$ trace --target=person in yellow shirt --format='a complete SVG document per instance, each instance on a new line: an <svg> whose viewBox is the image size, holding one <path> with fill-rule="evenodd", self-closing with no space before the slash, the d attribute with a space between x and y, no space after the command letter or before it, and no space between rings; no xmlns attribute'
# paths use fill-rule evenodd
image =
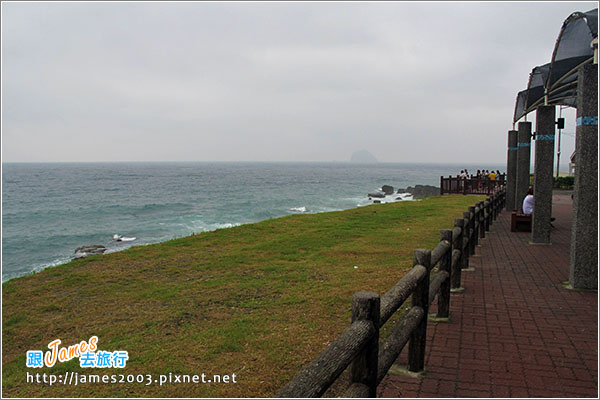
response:
<svg viewBox="0 0 600 400"><path fill-rule="evenodd" d="M489 178L490 180L494 180L496 179L496 175L493 170L489 173Z"/></svg>

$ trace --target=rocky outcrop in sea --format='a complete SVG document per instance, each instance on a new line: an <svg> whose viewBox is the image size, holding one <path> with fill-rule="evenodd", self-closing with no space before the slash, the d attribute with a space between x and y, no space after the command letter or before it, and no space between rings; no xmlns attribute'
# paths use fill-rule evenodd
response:
<svg viewBox="0 0 600 400"><path fill-rule="evenodd" d="M385 194L386 195L390 195L394 193L394 188L391 186L387 185L383 185L381 189Z"/></svg>
<svg viewBox="0 0 600 400"><path fill-rule="evenodd" d="M427 197L436 196L440 195L440 188L438 187L427 185L417 185L414 187L409 187L405 189L400 188L397 192L398 194L403 193L410 193L414 199L422 199Z"/></svg>
<svg viewBox="0 0 600 400"><path fill-rule="evenodd" d="M87 245L77 248L75 251L74 259L77 259L89 257L89 256L94 255L103 254L107 249L105 246L101 245Z"/></svg>
<svg viewBox="0 0 600 400"><path fill-rule="evenodd" d="M383 185L380 190L380 191L372 193L368 193L369 200L371 200L375 203L383 203L391 201L398 201L417 200L432 196L438 196L440 192L440 188L438 187L427 185L416 185L415 187L399 188L395 193L393 187L389 185Z"/></svg>

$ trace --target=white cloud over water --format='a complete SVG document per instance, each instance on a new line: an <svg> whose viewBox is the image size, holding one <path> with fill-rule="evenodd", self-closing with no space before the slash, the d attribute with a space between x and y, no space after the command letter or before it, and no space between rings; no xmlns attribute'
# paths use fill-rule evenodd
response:
<svg viewBox="0 0 600 400"><path fill-rule="evenodd" d="M2 3L2 136L4 161L151 161L174 160L205 161L346 161L354 151L366 148L381 161L504 162L506 155L506 131L510 129L516 93L525 88L531 68L548 62L561 25L571 12L593 9L597 2L471 3L189 3L47 3ZM574 137L563 137L563 162L572 151ZM569 112L566 132L574 132L574 112Z"/></svg>

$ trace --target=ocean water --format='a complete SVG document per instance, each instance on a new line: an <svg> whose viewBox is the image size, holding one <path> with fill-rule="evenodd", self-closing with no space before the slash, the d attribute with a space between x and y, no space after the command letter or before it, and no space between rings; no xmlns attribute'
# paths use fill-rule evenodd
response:
<svg viewBox="0 0 600 400"><path fill-rule="evenodd" d="M347 209L370 204L367 193L375 191L385 184L398 188L423 184L439 186L440 175L456 175L463 167L473 171L479 168L504 170L502 166L440 165L385 163L367 165L346 163L56 163L46 164L4 163L2 167L2 281L70 261L77 247L93 244L105 245L111 253L133 246L159 242L196 233L229 227L297 213L315 213ZM114 233L137 238L132 242L117 242L112 240Z"/></svg>

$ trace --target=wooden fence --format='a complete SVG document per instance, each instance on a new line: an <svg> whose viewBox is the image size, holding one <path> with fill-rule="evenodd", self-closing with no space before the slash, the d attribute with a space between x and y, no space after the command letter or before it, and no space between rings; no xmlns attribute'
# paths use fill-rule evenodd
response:
<svg viewBox="0 0 600 400"><path fill-rule="evenodd" d="M494 180L490 180L489 178L475 178L477 177L465 178L455 177L449 176L446 178L442 176L440 178L440 195L449 194L483 194L492 195L505 187L505 182L504 175L500 175L498 179Z"/></svg>
<svg viewBox="0 0 600 400"><path fill-rule="evenodd" d="M483 238L505 203L505 191L501 188L483 202L479 202L463 213L463 218L456 219L452 230L442 230L440 243L432 250L416 249L413 268L395 285L381 297L373 292L362 291L354 294L352 305L352 324L312 362L304 368L284 387L280 390L276 397L321 397L349 365L351 382L343 397L376 397L377 387L408 342L408 370L414 372L423 371L424 365L429 305L438 297L437 318L445 319L449 318L450 292L461 290L461 269L469 267L469 256L474 254L479 238ZM412 294L412 305L396 324L384 343L379 343L379 330ZM433 275L432 270L437 266L437 272Z"/></svg>

